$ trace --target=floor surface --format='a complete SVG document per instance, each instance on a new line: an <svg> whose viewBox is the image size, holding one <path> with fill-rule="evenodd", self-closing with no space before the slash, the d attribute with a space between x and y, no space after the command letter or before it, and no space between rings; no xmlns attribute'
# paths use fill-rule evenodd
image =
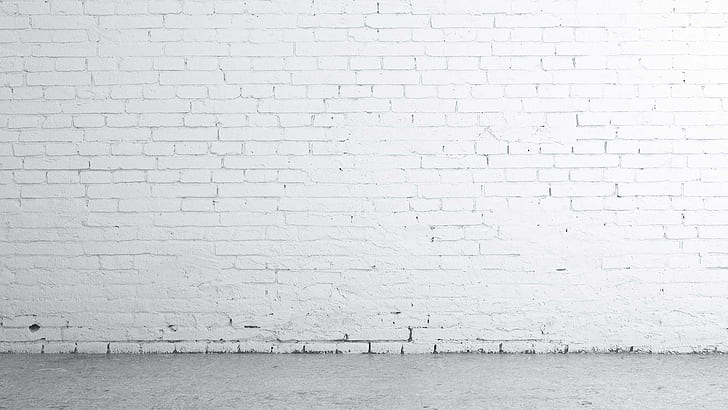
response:
<svg viewBox="0 0 728 410"><path fill-rule="evenodd" d="M406 355L263 355L257 354L179 355L0 355L0 408L297 408L418 408L439 409L462 408L534 408L541 409L588 408L592 409L643 408L724 408L728 402L728 356L712 355L496 355L474 354Z"/></svg>

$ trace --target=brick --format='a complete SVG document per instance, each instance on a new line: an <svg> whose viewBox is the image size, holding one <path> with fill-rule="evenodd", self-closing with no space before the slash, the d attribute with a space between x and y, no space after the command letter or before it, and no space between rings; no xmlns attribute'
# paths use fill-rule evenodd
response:
<svg viewBox="0 0 728 410"><path fill-rule="evenodd" d="M475 350L507 352L573 350L604 351L632 346L655 352L676 352L711 345L725 331L710 313L721 310L714 298L725 293L722 276L728 233L728 159L725 70L728 48L720 42L727 8L717 2L587 2L428 0L369 2L194 2L165 0L125 2L9 2L0 19L0 297L0 351L149 353L265 351L368 352L406 353ZM604 319L600 296L620 296ZM331 314L331 306L345 299L346 309ZM642 312L665 319L655 327ZM37 321L42 329L31 335L28 326Z"/></svg>

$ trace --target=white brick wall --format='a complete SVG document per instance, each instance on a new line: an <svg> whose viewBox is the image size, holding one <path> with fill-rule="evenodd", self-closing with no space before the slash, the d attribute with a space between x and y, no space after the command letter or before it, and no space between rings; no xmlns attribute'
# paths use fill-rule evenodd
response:
<svg viewBox="0 0 728 410"><path fill-rule="evenodd" d="M0 2L0 351L371 351L377 352L625 350L680 351L728 350L728 3L714 0L512 0L248 1L13 1Z"/></svg>

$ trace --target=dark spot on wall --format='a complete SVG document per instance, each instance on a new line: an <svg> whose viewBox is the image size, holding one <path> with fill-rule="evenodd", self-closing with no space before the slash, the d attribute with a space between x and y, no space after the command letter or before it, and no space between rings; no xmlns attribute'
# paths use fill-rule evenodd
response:
<svg viewBox="0 0 728 410"><path fill-rule="evenodd" d="M35 332L36 332L41 329L39 325L34 323L35 324L33 324L29 326L29 330L34 333Z"/></svg>

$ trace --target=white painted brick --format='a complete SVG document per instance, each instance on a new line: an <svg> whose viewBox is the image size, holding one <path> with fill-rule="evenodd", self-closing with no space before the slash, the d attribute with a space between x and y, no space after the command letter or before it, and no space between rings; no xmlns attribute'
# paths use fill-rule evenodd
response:
<svg viewBox="0 0 728 410"><path fill-rule="evenodd" d="M426 0L371 2L186 2L175 0L122 2L10 2L0 23L0 191L0 260L13 273L0 278L35 291L25 294L0 286L0 299L10 302L0 321L0 351L135 353L274 351L427 353L437 351L558 351L566 345L605 351L616 346L642 346L651 351L679 351L714 344L708 332L721 333L719 308L706 315L700 300L726 292L718 274L728 261L722 254L728 238L728 158L725 71L728 47L719 41L727 8L716 2L589 2ZM67 290L78 285L119 298L112 306L93 297L81 308ZM690 323L645 322L643 311L664 316L677 309L692 314ZM654 283L664 290L677 283L669 309L647 297ZM93 327L73 320L86 317L77 309L98 310ZM143 291L124 277L146 278L155 286ZM177 329L175 343L156 340L171 325ZM585 288L598 290L621 303L604 303ZM24 320L33 317L42 328L31 336ZM39 269L55 277L52 287L38 276ZM91 269L103 279L89 282L82 272ZM625 294L618 284L645 282ZM273 335L307 342L280 342Z"/></svg>

